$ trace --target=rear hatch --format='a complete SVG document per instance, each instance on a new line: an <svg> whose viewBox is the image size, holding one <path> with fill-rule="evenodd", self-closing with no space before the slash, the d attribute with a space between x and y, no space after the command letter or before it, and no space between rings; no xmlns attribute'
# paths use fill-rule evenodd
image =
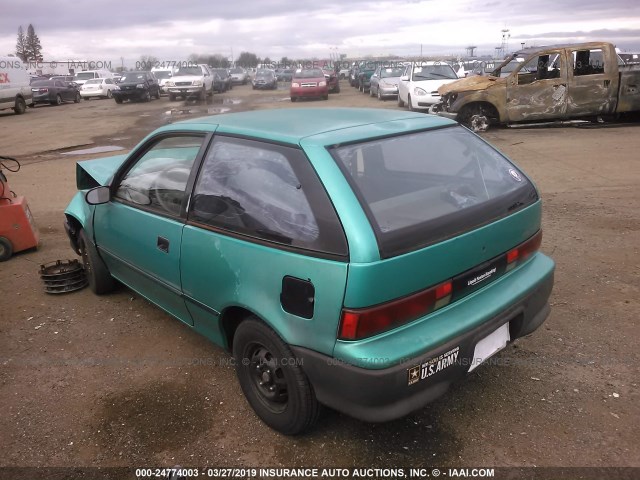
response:
<svg viewBox="0 0 640 480"><path fill-rule="evenodd" d="M457 301L490 284L514 269L539 248L540 239L541 207L535 187L516 166L480 138L459 125L333 147L330 151L355 193L373 229L381 260L367 263L351 263L344 304L346 313L367 314L367 309L386 318L372 319L373 325L359 330L345 330L345 314L338 337L344 340L357 340L380 334L416 320Z"/></svg>

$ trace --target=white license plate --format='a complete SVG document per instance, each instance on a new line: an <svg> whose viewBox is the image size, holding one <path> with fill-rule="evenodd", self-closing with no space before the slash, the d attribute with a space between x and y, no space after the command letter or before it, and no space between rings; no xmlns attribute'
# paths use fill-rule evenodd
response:
<svg viewBox="0 0 640 480"><path fill-rule="evenodd" d="M506 323L477 343L475 349L469 373L486 360L505 347L510 339L509 328L509 323Z"/></svg>

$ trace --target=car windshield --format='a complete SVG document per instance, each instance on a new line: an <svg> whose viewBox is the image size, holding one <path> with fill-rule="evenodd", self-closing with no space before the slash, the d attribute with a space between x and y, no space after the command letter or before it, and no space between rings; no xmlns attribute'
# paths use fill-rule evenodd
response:
<svg viewBox="0 0 640 480"><path fill-rule="evenodd" d="M39 87L48 86L54 86L54 81L48 80L38 80L40 81L35 81L31 83L31 86Z"/></svg>
<svg viewBox="0 0 640 480"><path fill-rule="evenodd" d="M232 69L231 68L231 73L240 74L244 73L244 70L241 68L237 67Z"/></svg>
<svg viewBox="0 0 640 480"><path fill-rule="evenodd" d="M134 82L140 80L144 80L146 76L146 74L141 72L128 72L122 76L120 80L121 83L130 82Z"/></svg>
<svg viewBox="0 0 640 480"><path fill-rule="evenodd" d="M496 150L463 127L455 126L430 131L408 134L334 148L332 152L360 199L378 235L381 250L398 252L419 248L472 229L506 215L536 200L537 195L532 185L520 171Z"/></svg>
<svg viewBox="0 0 640 480"><path fill-rule="evenodd" d="M293 77L296 78L317 78L324 77L322 70L318 69L310 69L308 70L299 70L294 73Z"/></svg>
<svg viewBox="0 0 640 480"><path fill-rule="evenodd" d="M75 78L80 80L93 79L95 76L96 75L92 72L80 72L75 75Z"/></svg>
<svg viewBox="0 0 640 480"><path fill-rule="evenodd" d="M103 80L101 79L90 79L92 80L88 80L85 84L101 84Z"/></svg>
<svg viewBox="0 0 640 480"><path fill-rule="evenodd" d="M167 79L172 77L172 75L171 71L153 71L154 74L157 79Z"/></svg>
<svg viewBox="0 0 640 480"><path fill-rule="evenodd" d="M272 75L273 73L273 72L266 70L260 70L256 72L256 77L268 77Z"/></svg>
<svg viewBox="0 0 640 480"><path fill-rule="evenodd" d="M189 67L180 67L177 71L174 76L200 76L202 75L202 71L200 67L198 66L191 66Z"/></svg>
<svg viewBox="0 0 640 480"><path fill-rule="evenodd" d="M381 70L380 78L386 78L399 77L401 76L403 71L402 69L397 69L387 68Z"/></svg>
<svg viewBox="0 0 640 480"><path fill-rule="evenodd" d="M222 68L216 68L218 69L213 69L213 72L218 74L222 77L226 77L227 75L227 70Z"/></svg>
<svg viewBox="0 0 640 480"><path fill-rule="evenodd" d="M439 64L437 65L430 65L414 66L413 73L413 81L429 80L452 79L456 79L458 78L455 72L449 64Z"/></svg>

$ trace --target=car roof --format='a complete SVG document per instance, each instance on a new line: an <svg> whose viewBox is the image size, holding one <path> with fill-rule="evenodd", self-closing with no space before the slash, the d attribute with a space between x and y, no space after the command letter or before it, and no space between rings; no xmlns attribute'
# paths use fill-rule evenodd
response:
<svg viewBox="0 0 640 480"><path fill-rule="evenodd" d="M363 138L401 133L408 130L427 129L456 124L455 122L442 117L427 115L422 113L382 109L352 108L292 108L287 109L252 111L218 115L183 121L172 124L173 128L190 125L198 125L199 129L266 139L283 143L298 144L305 138L317 136L320 144L333 144L329 139L333 136L325 134L340 131L340 142L359 140ZM345 130L352 132L351 136ZM371 128L374 124L378 128Z"/></svg>

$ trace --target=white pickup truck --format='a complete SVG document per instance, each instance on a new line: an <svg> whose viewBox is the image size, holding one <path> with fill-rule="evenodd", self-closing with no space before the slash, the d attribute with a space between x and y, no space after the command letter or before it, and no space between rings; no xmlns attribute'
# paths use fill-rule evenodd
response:
<svg viewBox="0 0 640 480"><path fill-rule="evenodd" d="M182 66L174 73L172 78L165 83L165 87L169 95L169 100L174 101L178 97L185 99L189 97L196 97L201 100L205 100L207 95L214 95L213 84L214 77L207 65L201 64L196 65Z"/></svg>

